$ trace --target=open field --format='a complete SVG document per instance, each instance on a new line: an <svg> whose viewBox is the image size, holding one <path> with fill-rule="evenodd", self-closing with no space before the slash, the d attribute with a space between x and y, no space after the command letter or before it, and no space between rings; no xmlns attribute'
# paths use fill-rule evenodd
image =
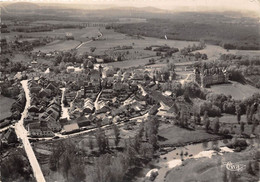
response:
<svg viewBox="0 0 260 182"><path fill-rule="evenodd" d="M136 37L132 36L128 36L124 34L118 33L112 30L109 30L103 29L100 31L104 34L100 40L92 42L89 44L82 46L78 51L79 54L84 53L82 52L90 51L90 47L95 47L97 48L94 53L94 54L98 54L106 52L105 51L117 46L133 46L133 49L140 51L144 50L144 48L153 45L163 45L167 44L169 46L179 48L179 49L198 42L185 41L169 40L154 38L148 37L144 37L139 39ZM154 55L154 53L152 50L151 53L152 51Z"/></svg>
<svg viewBox="0 0 260 182"><path fill-rule="evenodd" d="M0 96L0 120L1 120L7 117L11 116L11 114L12 114L10 110L12 105L15 101L16 100L5 97L1 95Z"/></svg>
<svg viewBox="0 0 260 182"><path fill-rule="evenodd" d="M74 48L80 44L80 42L75 40L70 40L66 41L61 41L57 42L48 44L45 46L34 48L33 52L38 52L40 51L46 53L53 51L67 51Z"/></svg>
<svg viewBox="0 0 260 182"><path fill-rule="evenodd" d="M209 60L215 60L219 58L221 54L227 54L244 55L251 55L249 56L256 55L260 55L260 51L258 50L227 50L219 46L213 45L211 45L207 44L205 49L197 51L194 51L194 53L199 52L203 54L207 54Z"/></svg>
<svg viewBox="0 0 260 182"><path fill-rule="evenodd" d="M169 140L161 141L158 143L160 144L181 145L183 145L192 142L197 142L202 140L218 138L219 136L212 135L207 133L203 130L190 131L179 127L177 126L172 125L168 126L164 126L163 128L159 128L159 132L158 135L159 135Z"/></svg>
<svg viewBox="0 0 260 182"><path fill-rule="evenodd" d="M227 123L231 124L235 124L239 123L237 121L237 116L235 115L227 114L223 114L219 119L220 123L224 123L229 124ZM246 122L246 115L241 115L241 120L242 122Z"/></svg>
<svg viewBox="0 0 260 182"><path fill-rule="evenodd" d="M205 181L205 180L213 182L222 182L223 180L224 171L226 167L223 163L230 161L233 163L237 163L241 164L248 165L248 162L252 160L252 155L254 155L256 151L253 149L239 153L227 153L221 156L214 156L211 158L192 159L184 160L183 165L173 168L168 174L165 181L168 182L199 181ZM248 174L247 170L244 170L240 172L235 172L227 171L227 175L230 176L232 172L234 174L239 178L235 181L258 181L259 177L259 174L254 175Z"/></svg>
<svg viewBox="0 0 260 182"><path fill-rule="evenodd" d="M215 85L211 86L209 90L210 90L218 94L220 94L231 95L233 99L241 100L251 96L255 93L259 93L260 91L260 90L250 85L246 84L244 85L240 83L232 81L229 81L231 82L227 84L223 84Z"/></svg>
<svg viewBox="0 0 260 182"><path fill-rule="evenodd" d="M229 130L229 132L233 132L233 134L237 134L237 135L241 134L240 123L239 125L237 119L236 115L224 114L222 115L224 116L219 117L220 125L220 130L224 130L225 129ZM249 125L247 124L246 115L242 115L241 118L241 122L246 123L244 126L244 134L251 135L252 133L252 129L253 125L251 124ZM255 128L255 134L260 133L260 125L257 125ZM212 128L214 128L213 123L214 125L213 121L210 126ZM211 118L209 119L214 120L214 118Z"/></svg>
<svg viewBox="0 0 260 182"><path fill-rule="evenodd" d="M16 32L6 33L2 33L2 37L5 37L9 43L9 41L14 41L16 37L20 35L26 38L31 38L44 37L61 38L65 38L66 34L69 33L73 35L75 40L80 41L86 41L91 39L91 37L96 37L99 35L98 32L98 27L89 27L85 28L81 28L83 29L75 28L61 29L57 29L52 31L36 32L24 33L26 32Z"/></svg>
<svg viewBox="0 0 260 182"><path fill-rule="evenodd" d="M144 58L140 59L130 60L118 62L112 62L107 64L107 65L116 67L121 68L128 68L133 67L142 66L148 63L149 63L149 59L151 59L150 57L148 58ZM160 58L158 57L152 57L155 59Z"/></svg>
<svg viewBox="0 0 260 182"><path fill-rule="evenodd" d="M86 52L91 52L90 49L92 47L97 47L93 55L105 55L103 54L112 55L110 54L116 50L112 49L117 46L131 46L133 47L132 51L136 54L136 50L138 52L139 56L144 57L148 55L153 55L156 53L152 51L145 51L144 48L153 45L166 45L177 48L181 49L190 45L197 44L200 42L196 41L191 41L173 40L169 40L157 38L149 37L143 37L138 39L136 36L131 36L120 33L113 30L109 30L102 28L101 31L103 35L101 39L92 42L84 45L77 50L78 54L82 54ZM206 48L202 50L193 52L207 53L208 57L208 60L214 60L218 59L221 54L227 54L229 53L245 55L246 54L260 55L260 51L242 50L230 50L228 51L220 46L207 44ZM130 55L128 59L134 58L132 58ZM134 59L138 58L135 57Z"/></svg>

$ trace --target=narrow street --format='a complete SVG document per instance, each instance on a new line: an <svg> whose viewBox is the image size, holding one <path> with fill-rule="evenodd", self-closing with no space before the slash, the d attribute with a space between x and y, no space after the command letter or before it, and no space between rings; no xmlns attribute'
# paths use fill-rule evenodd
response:
<svg viewBox="0 0 260 182"><path fill-rule="evenodd" d="M17 137L21 139L24 146L25 151L29 160L33 172L37 182L45 182L45 178L44 177L41 169L34 152L28 139L28 133L23 124L24 122L24 118L26 118L28 113L28 109L30 106L30 92L28 86L28 80L25 80L21 81L22 86L25 92L26 100L26 104L20 120L15 124L15 131L17 135Z"/></svg>
<svg viewBox="0 0 260 182"><path fill-rule="evenodd" d="M102 93L102 90L101 90L96 99L94 103L95 109L98 110L100 109L100 107L98 103L98 101Z"/></svg>
<svg viewBox="0 0 260 182"><path fill-rule="evenodd" d="M66 119L70 120L68 109L70 108L66 107L65 107L63 102L65 97L65 92L66 88L61 88L62 92L61 105L61 110L62 108L61 114L62 112L61 118L68 118Z"/></svg>
<svg viewBox="0 0 260 182"><path fill-rule="evenodd" d="M146 96L147 94L147 93L144 89L142 85L138 84L138 88L141 89L142 93L142 96Z"/></svg>

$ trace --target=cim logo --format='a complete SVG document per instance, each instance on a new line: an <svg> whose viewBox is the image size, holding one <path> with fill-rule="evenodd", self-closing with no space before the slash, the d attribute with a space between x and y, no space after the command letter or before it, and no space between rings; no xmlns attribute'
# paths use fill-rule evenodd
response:
<svg viewBox="0 0 260 182"><path fill-rule="evenodd" d="M246 170L246 165L237 163L233 163L229 161L229 162L222 163L226 166L226 169L230 171L235 171L240 172L244 170L245 168Z"/></svg>

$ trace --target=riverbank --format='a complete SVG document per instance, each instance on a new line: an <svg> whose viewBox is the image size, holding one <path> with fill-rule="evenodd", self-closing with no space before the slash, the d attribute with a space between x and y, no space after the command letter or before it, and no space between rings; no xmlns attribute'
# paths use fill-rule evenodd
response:
<svg viewBox="0 0 260 182"><path fill-rule="evenodd" d="M203 181L220 182L224 181L225 175L230 179L232 174L235 175L236 181L250 181L254 182L259 180L259 172L254 174L249 174L246 168L248 167L249 161L253 162L253 156L255 156L257 151L255 148L251 148L243 152L237 153L226 153L222 155L216 155L209 158L201 158L200 160L192 159L185 160L181 165L172 169L167 173L164 182L176 182L191 181L189 180L196 181ZM232 164L236 164L245 165L245 169L239 172L235 172L229 171L226 167L226 162L231 162ZM254 167L252 164L253 171L254 173Z"/></svg>

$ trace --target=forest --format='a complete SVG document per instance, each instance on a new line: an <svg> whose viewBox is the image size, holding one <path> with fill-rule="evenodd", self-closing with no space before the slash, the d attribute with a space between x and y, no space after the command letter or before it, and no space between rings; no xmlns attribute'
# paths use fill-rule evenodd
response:
<svg viewBox="0 0 260 182"><path fill-rule="evenodd" d="M164 39L166 34L168 39L177 40L196 41L200 41L202 40L209 44L218 45L226 49L253 50L260 50L260 40L259 27L258 23L253 21L246 23L245 21L241 22L234 22L231 17L226 20L216 18L213 22L203 22L204 17L199 16L198 18L186 19L181 17L177 18L171 18L149 19L147 23L140 23L124 24L114 25L113 27L117 32L124 33L130 35L139 35L143 36L160 38Z"/></svg>

